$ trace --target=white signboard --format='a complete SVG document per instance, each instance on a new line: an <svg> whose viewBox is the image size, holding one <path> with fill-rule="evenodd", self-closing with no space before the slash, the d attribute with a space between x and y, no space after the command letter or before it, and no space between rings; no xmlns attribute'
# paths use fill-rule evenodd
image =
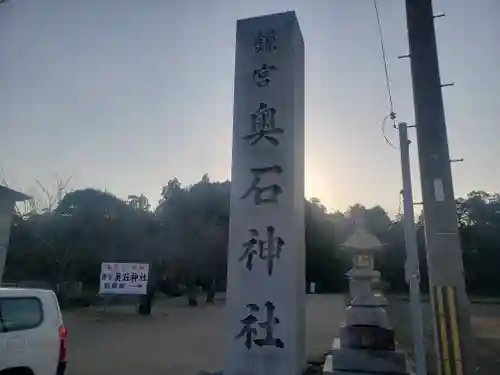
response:
<svg viewBox="0 0 500 375"><path fill-rule="evenodd" d="M115 294L138 295L143 295L147 294L147 288L149 268L149 264L141 263L118 263L104 262L101 264L100 287L100 294Z"/></svg>

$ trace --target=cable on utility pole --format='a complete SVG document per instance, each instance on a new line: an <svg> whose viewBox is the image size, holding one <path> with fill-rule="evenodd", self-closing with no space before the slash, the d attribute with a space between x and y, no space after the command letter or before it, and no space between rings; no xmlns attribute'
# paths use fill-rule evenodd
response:
<svg viewBox="0 0 500 375"><path fill-rule="evenodd" d="M385 128L387 120L390 116L391 115L387 115L382 121L381 126L382 134L387 144L394 149L398 149L388 138L385 131Z"/></svg>
<svg viewBox="0 0 500 375"><path fill-rule="evenodd" d="M401 218L403 214L402 211L402 203L403 195L403 191L402 189L399 193L398 205L398 209L397 213L398 217L400 217Z"/></svg>

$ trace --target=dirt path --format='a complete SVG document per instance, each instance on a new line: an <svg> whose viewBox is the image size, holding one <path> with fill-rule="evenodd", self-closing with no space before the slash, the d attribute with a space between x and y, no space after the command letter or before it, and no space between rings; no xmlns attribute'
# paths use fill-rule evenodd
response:
<svg viewBox="0 0 500 375"><path fill-rule="evenodd" d="M500 340L500 317L496 317L474 316L471 319L474 330L476 337L480 338L491 339L496 339Z"/></svg>
<svg viewBox="0 0 500 375"><path fill-rule="evenodd" d="M485 304L473 303L471 306L471 320L473 331L475 338L475 352L477 372L478 375L487 375L500 374L500 305L494 304ZM412 343L410 325L410 313L408 301L397 298L390 298L390 303L388 310L391 322L396 329L396 335L398 340L405 349L410 350ZM432 311L429 303L423 303L424 317L424 327L428 358L429 370L430 375L435 373L435 358L432 321Z"/></svg>
<svg viewBox="0 0 500 375"><path fill-rule="evenodd" d="M103 375L116 374L125 375L132 374L193 375L202 369L211 371L220 370L224 362L224 306L220 300L214 307L205 305L195 308L185 307L185 300L163 301L156 305L152 317L138 317L132 307L111 308L106 311L100 310L83 310L66 314L65 321L69 331L69 375ZM317 356L330 348L334 336L343 318L344 308L342 296L322 295L308 296L307 311L307 328L306 343L307 351L310 356Z"/></svg>

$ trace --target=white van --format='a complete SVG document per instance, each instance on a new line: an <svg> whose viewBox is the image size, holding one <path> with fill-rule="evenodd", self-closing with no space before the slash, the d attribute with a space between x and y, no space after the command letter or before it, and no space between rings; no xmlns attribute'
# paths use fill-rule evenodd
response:
<svg viewBox="0 0 500 375"><path fill-rule="evenodd" d="M63 375L66 368L66 330L64 326L57 298L51 290L36 289L0 288L0 375Z"/></svg>

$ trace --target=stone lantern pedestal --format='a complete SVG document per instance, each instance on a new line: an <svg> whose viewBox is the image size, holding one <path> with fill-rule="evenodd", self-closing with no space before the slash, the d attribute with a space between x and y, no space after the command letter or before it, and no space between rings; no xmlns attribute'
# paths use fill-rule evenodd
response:
<svg viewBox="0 0 500 375"><path fill-rule="evenodd" d="M343 245L343 249L353 257L353 268L345 274L349 279L350 300L346 309L346 320L340 329L340 347L333 348L326 360L323 370L324 374L352 375L357 374L406 374L407 363L405 354L397 351L395 347L394 330L390 327L385 309L387 301L381 294L373 291L373 283L380 280L380 272L374 269L374 255L384 248L383 244L360 223L358 223L354 232Z"/></svg>
<svg viewBox="0 0 500 375"><path fill-rule="evenodd" d="M8 247L14 206L16 202L28 200L30 197L21 193L0 185L0 287L1 285L4 268L7 255L7 249Z"/></svg>

